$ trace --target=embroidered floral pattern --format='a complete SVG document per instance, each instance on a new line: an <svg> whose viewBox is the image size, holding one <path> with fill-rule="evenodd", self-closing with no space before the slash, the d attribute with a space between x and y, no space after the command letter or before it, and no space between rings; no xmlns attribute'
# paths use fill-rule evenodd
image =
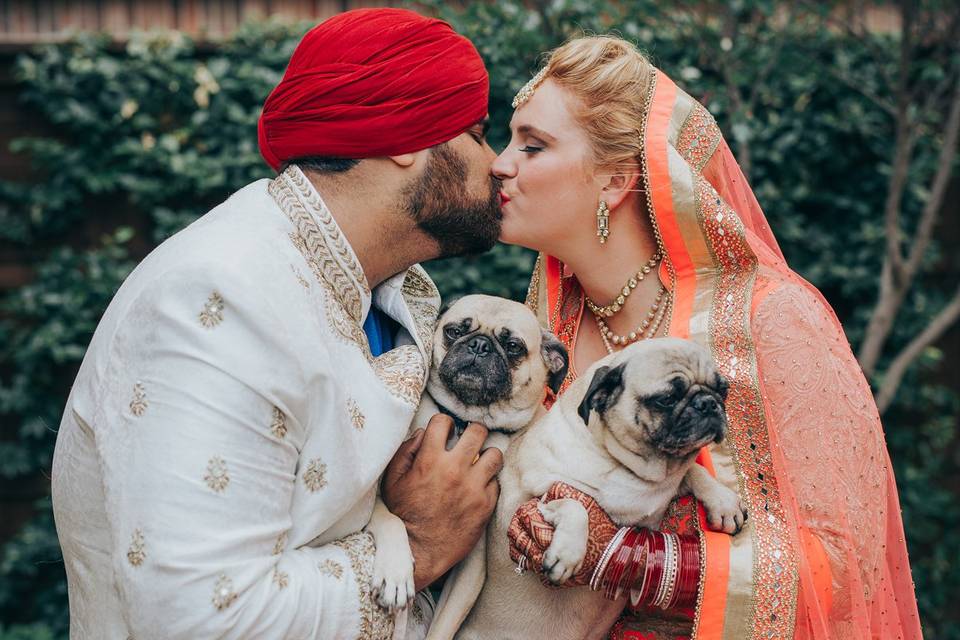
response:
<svg viewBox="0 0 960 640"><path fill-rule="evenodd" d="M346 404L348 414L353 428L359 431L363 430L366 418L355 401L351 398L348 398Z"/></svg>
<svg viewBox="0 0 960 640"><path fill-rule="evenodd" d="M680 130L676 148L682 157L698 172L705 166L712 156L720 142L722 134L713 117L706 108L696 102L694 107L688 115Z"/></svg>
<svg viewBox="0 0 960 640"><path fill-rule="evenodd" d="M279 439L283 439L287 433L286 418L282 411L278 408L274 406L270 430L273 435Z"/></svg>
<svg viewBox="0 0 960 640"><path fill-rule="evenodd" d="M283 589L287 587L289 583L289 575L285 572L279 570L279 568L275 567L273 573L272 578L272 582L277 585L278 589Z"/></svg>
<svg viewBox="0 0 960 640"><path fill-rule="evenodd" d="M147 408L146 392L143 384L139 381L135 383L133 390L134 397L129 406L131 412L134 416L139 417L143 415Z"/></svg>
<svg viewBox="0 0 960 640"><path fill-rule="evenodd" d="M215 584L212 598L212 602L217 610L222 610L227 608L236 600L237 596L233 589L233 581L224 574L220 574Z"/></svg>
<svg viewBox="0 0 960 640"><path fill-rule="evenodd" d="M144 537L141 529L135 529L132 535L131 543L127 552L127 557L128 561L133 567L140 567L146 558Z"/></svg>
<svg viewBox="0 0 960 640"><path fill-rule="evenodd" d="M225 462L220 456L214 456L209 459L205 475L203 479L211 490L218 493L223 492L227 487L230 481L228 470Z"/></svg>
<svg viewBox="0 0 960 640"><path fill-rule="evenodd" d="M288 538L288 531L284 531L278 535L273 548L272 555L278 555L282 554L286 546Z"/></svg>
<svg viewBox="0 0 960 640"><path fill-rule="evenodd" d="M318 567L322 574L332 577L338 580L342 578L344 571L343 565L331 559L327 559L320 563L319 563Z"/></svg>
<svg viewBox="0 0 960 640"><path fill-rule="evenodd" d="M209 297L199 315L200 324L206 328L212 328L218 325L223 321L224 301L221 295L214 291Z"/></svg>
<svg viewBox="0 0 960 640"><path fill-rule="evenodd" d="M326 476L327 466L318 459L312 459L308 464L303 476L303 481L307 489L311 492L315 492L327 486L327 480Z"/></svg>
<svg viewBox="0 0 960 640"><path fill-rule="evenodd" d="M387 639L392 637L394 623L393 618L388 611L380 607L376 602L372 592L371 584L373 558L375 554L373 539L369 533L361 532L332 543L343 550L349 559L360 597L359 609L360 625L358 640Z"/></svg>

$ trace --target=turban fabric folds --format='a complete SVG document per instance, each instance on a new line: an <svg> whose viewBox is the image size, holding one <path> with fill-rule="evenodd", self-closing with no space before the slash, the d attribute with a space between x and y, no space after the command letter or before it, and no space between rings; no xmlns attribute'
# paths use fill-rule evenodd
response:
<svg viewBox="0 0 960 640"><path fill-rule="evenodd" d="M444 22L401 9L363 9L344 12L311 29L297 45L282 80L267 98L259 121L258 134L261 155L276 171L286 160L310 156L336 157L358 159L414 152L450 140L486 116L489 90L486 69L473 44Z"/></svg>

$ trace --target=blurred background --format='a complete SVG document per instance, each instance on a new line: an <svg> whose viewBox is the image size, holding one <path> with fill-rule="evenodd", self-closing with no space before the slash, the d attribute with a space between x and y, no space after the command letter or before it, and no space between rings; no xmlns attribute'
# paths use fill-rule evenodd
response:
<svg viewBox="0 0 960 640"><path fill-rule="evenodd" d="M714 113L750 181L792 267L822 290L836 311L877 396L899 488L914 577L926 638L960 640L960 440L957 435L960 412L960 173L957 169L960 122L960 8L956 2L841 2L574 0L449 3L433 1L405 6L446 19L475 42L491 71L491 144L499 151L506 140L511 97L538 68L540 54L581 32L615 32L635 42L679 84ZM65 579L49 502L49 464L66 395L100 315L124 277L149 250L243 185L271 174L257 152L256 123L262 102L279 78L298 39L310 26L342 10L389 4L346 0L0 0L0 640L66 638L68 621ZM523 249L501 246L479 258L438 261L427 266L445 295L479 291L522 299L534 257Z"/></svg>

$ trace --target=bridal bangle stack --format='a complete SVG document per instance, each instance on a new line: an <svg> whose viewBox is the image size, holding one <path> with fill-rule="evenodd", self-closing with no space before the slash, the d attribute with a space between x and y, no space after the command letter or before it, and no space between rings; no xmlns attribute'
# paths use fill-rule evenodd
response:
<svg viewBox="0 0 960 640"><path fill-rule="evenodd" d="M666 610L675 606L692 606L696 600L699 578L699 542L695 536L681 535L674 533L653 531L643 528L624 527L617 532L605 549L590 580L590 587L595 591L603 590L605 597L612 600L620 599L626 592L630 592L630 603L633 608L651 606Z"/></svg>

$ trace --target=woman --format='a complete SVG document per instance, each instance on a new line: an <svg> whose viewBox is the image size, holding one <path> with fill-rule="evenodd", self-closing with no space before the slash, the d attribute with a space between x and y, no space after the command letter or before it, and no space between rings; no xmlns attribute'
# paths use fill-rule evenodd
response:
<svg viewBox="0 0 960 640"><path fill-rule="evenodd" d="M569 381L600 358L636 340L668 335L693 339L708 347L731 386L726 404L730 425L727 441L700 454L698 461L741 496L751 514L742 531L733 536L714 530L688 498L676 502L659 532L621 532L583 495L576 496L591 507L591 550L596 548L572 583L608 589L611 598L629 592L634 600L610 635L629 638L919 638L920 631L895 484L873 398L830 307L816 290L789 269L753 195L712 117L630 44L616 37L583 37L554 50L545 68L516 96L510 144L493 164L493 173L503 181L503 240L540 251L527 300L545 324L565 342L572 355ZM532 502L519 509L510 532L512 557L537 571L551 532ZM560 485L547 498L575 492Z"/></svg>

